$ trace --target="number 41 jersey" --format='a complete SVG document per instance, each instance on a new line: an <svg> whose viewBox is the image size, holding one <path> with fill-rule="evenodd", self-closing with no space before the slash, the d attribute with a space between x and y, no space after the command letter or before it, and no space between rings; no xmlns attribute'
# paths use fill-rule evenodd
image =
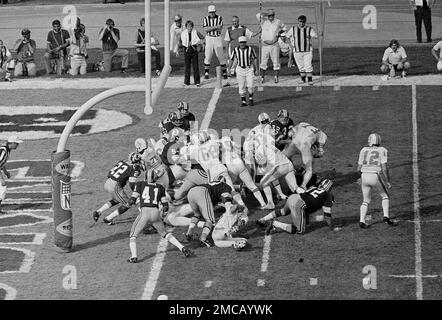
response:
<svg viewBox="0 0 442 320"><path fill-rule="evenodd" d="M135 188L133 193L136 195L140 195L140 207L150 207L159 208L159 204L166 201L165 194L165 188L161 184L157 183L149 183L146 181L140 181L136 183Z"/></svg>
<svg viewBox="0 0 442 320"><path fill-rule="evenodd" d="M381 165L387 163L387 151L384 147L373 146L369 147L364 147L360 152L358 163L358 165L361 165L361 172L366 173L377 173L381 172Z"/></svg>

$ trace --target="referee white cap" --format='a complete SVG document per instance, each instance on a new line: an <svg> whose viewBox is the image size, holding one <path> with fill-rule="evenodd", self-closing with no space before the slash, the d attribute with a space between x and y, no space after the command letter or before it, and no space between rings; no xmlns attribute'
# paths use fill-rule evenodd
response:
<svg viewBox="0 0 442 320"><path fill-rule="evenodd" d="M241 36L238 38L238 42L247 42L247 38L245 36Z"/></svg>
<svg viewBox="0 0 442 320"><path fill-rule="evenodd" d="M212 12L216 12L216 8L215 5L209 5L208 7L208 11L209 13Z"/></svg>
<svg viewBox="0 0 442 320"><path fill-rule="evenodd" d="M7 141L9 143L16 143L18 144L23 143L23 140L21 140L16 136L10 136Z"/></svg>

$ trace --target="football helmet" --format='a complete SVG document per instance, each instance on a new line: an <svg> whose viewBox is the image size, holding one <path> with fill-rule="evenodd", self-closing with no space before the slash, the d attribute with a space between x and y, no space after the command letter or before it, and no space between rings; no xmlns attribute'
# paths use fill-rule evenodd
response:
<svg viewBox="0 0 442 320"><path fill-rule="evenodd" d="M259 123L264 124L270 123L270 118L268 114L264 112L259 114L258 119Z"/></svg>
<svg viewBox="0 0 442 320"><path fill-rule="evenodd" d="M168 134L168 141L177 141L182 137L184 137L184 130L180 128L173 128Z"/></svg>
<svg viewBox="0 0 442 320"><path fill-rule="evenodd" d="M128 158L130 162L134 164L142 162L141 161L141 157L140 153L135 152L131 152L129 155L129 158Z"/></svg>
<svg viewBox="0 0 442 320"><path fill-rule="evenodd" d="M287 110L288 109L282 109L278 111L277 117L279 121L280 121L282 125L287 125L289 121L289 114Z"/></svg>
<svg viewBox="0 0 442 320"><path fill-rule="evenodd" d="M374 146L379 146L381 143L381 139L380 135L376 133L373 133L369 135L368 140L368 145L371 146L376 145Z"/></svg>
<svg viewBox="0 0 442 320"><path fill-rule="evenodd" d="M183 117L181 113L179 112L173 112L170 116L170 120L174 125L179 127L183 125Z"/></svg>
<svg viewBox="0 0 442 320"><path fill-rule="evenodd" d="M179 112L183 114L187 114L189 111L189 107L188 103L184 101L181 101L177 103L177 108Z"/></svg>
<svg viewBox="0 0 442 320"><path fill-rule="evenodd" d="M324 178L319 181L318 188L326 191L330 191L333 185L333 184L332 180Z"/></svg>
<svg viewBox="0 0 442 320"><path fill-rule="evenodd" d="M142 153L147 148L147 144L145 140L142 138L137 138L134 144L137 151L137 152Z"/></svg>

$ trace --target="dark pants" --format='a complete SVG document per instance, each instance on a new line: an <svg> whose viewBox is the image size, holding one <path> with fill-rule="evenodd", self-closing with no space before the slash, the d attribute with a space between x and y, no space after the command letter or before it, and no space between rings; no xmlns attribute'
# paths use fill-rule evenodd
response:
<svg viewBox="0 0 442 320"><path fill-rule="evenodd" d="M159 51L155 50L151 50L151 54L152 58L155 58L155 66L156 64L155 70L161 70L161 56ZM140 71L143 73L145 72L145 53L143 52L137 52L138 59Z"/></svg>
<svg viewBox="0 0 442 320"><path fill-rule="evenodd" d="M190 47L190 48L185 50L184 61L185 59L185 75L184 84L189 85L190 83L190 76L191 66L192 64L194 80L195 84L200 84L199 64L198 63L198 51Z"/></svg>
<svg viewBox="0 0 442 320"><path fill-rule="evenodd" d="M431 9L427 8L419 7L418 6L414 12L416 28L416 32L417 40L420 41L422 40L422 19L424 23L427 39L427 40L431 40L432 27L431 18Z"/></svg>

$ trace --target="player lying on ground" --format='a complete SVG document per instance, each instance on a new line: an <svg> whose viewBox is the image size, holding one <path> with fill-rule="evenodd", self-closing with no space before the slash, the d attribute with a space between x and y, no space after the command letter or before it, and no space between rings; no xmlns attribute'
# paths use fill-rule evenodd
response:
<svg viewBox="0 0 442 320"><path fill-rule="evenodd" d="M305 173L301 188L305 190L307 189L307 185L313 174L313 158L321 158L324 154L324 146L327 140L327 135L322 131L306 122L301 122L293 128L289 134L293 139L283 152L294 164L295 162L294 156L299 152L301 155L302 163L306 170Z"/></svg>
<svg viewBox="0 0 442 320"><path fill-rule="evenodd" d="M240 250L246 247L247 243L247 239L240 237L235 237L236 233L247 224L248 220L247 212L247 208L239 205L225 204L226 211L220 218L213 228L212 237L214 241L215 246L223 248L229 247L233 247L235 249Z"/></svg>
<svg viewBox="0 0 442 320"><path fill-rule="evenodd" d="M140 199L140 207L141 211L134 222L131 229L129 247L130 245L131 256L127 262L134 263L138 262L137 247L136 241L138 236L145 227L147 223L151 223L155 228L160 236L167 240L181 251L187 259L193 253L178 241L171 232L166 232L164 224L159 215L167 213L168 212L168 203L166 199L166 195L164 186L156 182L157 178L155 170L149 169L146 175L147 179L136 183L130 200L129 201L129 205L134 205L139 197Z"/></svg>
<svg viewBox="0 0 442 320"><path fill-rule="evenodd" d="M282 209L277 209L264 217L256 221L256 224L261 227L266 227L266 234L269 235L274 228L278 228L293 234L304 234L309 219L308 215L313 213L322 208L325 219L330 228L333 228L331 212L331 208L333 204L333 196L331 192L332 185L332 181L328 179L322 179L317 186L312 187L301 194L294 194L289 197L285 205ZM292 219L291 224L281 222L276 220L279 216L285 216L290 214Z"/></svg>
<svg viewBox="0 0 442 320"><path fill-rule="evenodd" d="M387 163L387 149L380 146L381 142L381 136L375 133L371 133L368 138L368 147L365 147L360 151L358 163L358 170L361 174L360 182L363 196L363 202L360 208L360 228L368 228L368 224L366 222L368 207L371 201L371 192L373 188L376 188L382 198L383 219L386 224L393 226L397 223L389 218L389 200L388 191L391 187L389 173Z"/></svg>
<svg viewBox="0 0 442 320"><path fill-rule="evenodd" d="M110 194L111 198L110 200L97 210L93 212L93 218L96 223L103 212L117 205L121 204L121 206L102 220L110 225L114 223L113 219L118 216L126 212L130 208L129 201L129 197L124 190L124 188L128 182L132 191L137 178L144 169L141 163L141 159L139 155L135 153L131 153L129 156L129 160L123 160L118 162L109 172L103 188Z"/></svg>

